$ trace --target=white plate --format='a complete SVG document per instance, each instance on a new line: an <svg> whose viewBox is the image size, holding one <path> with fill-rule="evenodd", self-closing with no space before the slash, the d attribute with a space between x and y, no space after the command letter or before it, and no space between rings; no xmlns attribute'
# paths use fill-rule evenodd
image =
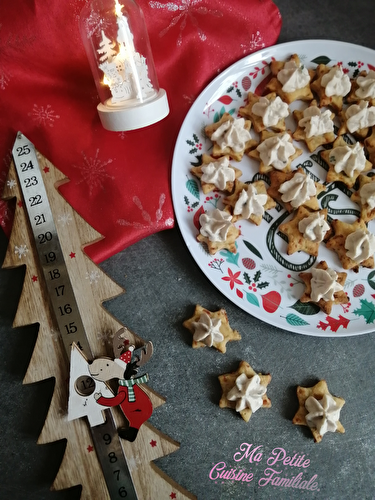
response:
<svg viewBox="0 0 375 500"><path fill-rule="evenodd" d="M203 195L199 181L190 172L191 166L199 161L199 156L206 151L209 155L212 143L204 134L204 126L217 120L225 110L235 117L240 106L244 104L248 90L259 91L267 80L271 58L286 60L294 53L298 54L303 64L309 68L315 68L321 62L331 66L340 63L352 78L361 70L375 69L370 63L375 63L375 51L363 47L336 41L308 40L277 45L245 57L227 69L211 82L193 104L184 121L176 143L172 168L172 194L177 221L188 249L206 276L224 295L244 310L265 322L293 332L317 336L340 336L357 335L373 331L375 327L375 270L361 269L358 274L348 270L345 290L349 297L349 305L334 305L330 317L310 305L299 303L304 287L298 274L314 265L315 259L301 251L289 257L286 253L287 243L278 234L277 228L286 212L273 209L268 212L270 221L264 220L258 227L248 221L241 220L235 224L242 229L236 255L223 250L214 256L208 255L205 246L196 241L198 230L194 222L202 209L222 208L221 193L215 191L208 196ZM357 219L350 212L359 208L337 187L319 199L321 204L329 204L329 216L347 221ZM298 147L304 150L304 154L292 162L293 169L302 164L324 182L325 170L315 161L316 155L310 154L302 142L297 142ZM231 162L243 171L242 182L251 181L259 169L259 162L245 156L239 164ZM338 256L321 244L317 261L326 260L329 266L338 271L342 271ZM296 125L290 117L289 127L294 130ZM375 225L372 221L369 225L370 231L374 232Z"/></svg>

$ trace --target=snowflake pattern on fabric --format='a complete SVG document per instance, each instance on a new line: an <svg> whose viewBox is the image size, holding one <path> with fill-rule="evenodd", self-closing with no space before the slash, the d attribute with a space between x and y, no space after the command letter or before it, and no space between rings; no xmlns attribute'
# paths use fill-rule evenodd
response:
<svg viewBox="0 0 375 500"><path fill-rule="evenodd" d="M55 120L60 118L60 116L56 114L52 109L51 105L43 106L39 106L35 103L32 111L28 113L28 116L31 117L34 122L39 126L48 126L53 127Z"/></svg>
<svg viewBox="0 0 375 500"><path fill-rule="evenodd" d="M142 217L146 222L146 225L138 222L130 222L124 219L118 219L117 223L122 226L130 226L139 229L153 228L158 227L163 216L162 208L164 204L166 199L166 194L162 193L159 198L159 206L155 213L155 221L153 221L149 213L144 209L140 199L136 196L133 197L133 201L137 208L140 210ZM173 227L173 219L166 219L163 224L167 227Z"/></svg>
<svg viewBox="0 0 375 500"><path fill-rule="evenodd" d="M196 14L201 15L206 15L208 14L217 17L223 17L223 13L221 11L214 9L209 9L205 6L201 6L201 0L181 0L181 3L175 3L171 2L163 3L156 1L149 2L149 6L154 9L166 10L170 12L177 13L172 19L167 27L162 30L158 36L163 37L167 32L181 21L179 29L179 34L176 42L177 46L182 46L182 35L189 19L196 29L199 37L202 41L206 40L207 36L199 26L197 21Z"/></svg>
<svg viewBox="0 0 375 500"><path fill-rule="evenodd" d="M1 90L5 90L8 85L10 81L10 77L6 71L2 68L0 68L0 88Z"/></svg>
<svg viewBox="0 0 375 500"><path fill-rule="evenodd" d="M254 52L265 47L265 44L262 35L259 30L255 32L257 33L252 33L248 44L241 44L241 48L242 48L244 53L250 52Z"/></svg>
<svg viewBox="0 0 375 500"><path fill-rule="evenodd" d="M82 151L83 163L80 165L72 165L76 168L79 169L82 175L83 179L77 182L77 184L84 182L88 185L89 189L89 195L92 195L96 188L100 188L103 189L103 180L108 179L114 180L114 177L109 175L106 170L106 166L112 163L114 159L103 160L105 161L99 159L99 149L97 149L94 157L89 157Z"/></svg>

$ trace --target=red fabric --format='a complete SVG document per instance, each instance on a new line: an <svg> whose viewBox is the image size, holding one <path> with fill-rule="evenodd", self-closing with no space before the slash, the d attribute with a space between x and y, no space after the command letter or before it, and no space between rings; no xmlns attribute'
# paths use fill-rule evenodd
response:
<svg viewBox="0 0 375 500"><path fill-rule="evenodd" d="M191 104L208 83L222 70L245 55L276 42L281 28L281 19L278 9L270 0L217 0L211 3L207 0L139 1L145 17L160 87L167 91L170 108L170 115L160 122L140 130L123 133L105 131L101 125L96 108L99 101L94 81L79 33L79 15L85 4L84 0L13 0L0 2L0 155L0 182L4 183L11 156L11 149L18 129L31 140L39 151L71 180L59 189L67 200L86 221L104 236L103 240L86 248L87 254L97 263L150 234L173 226L174 218L170 190L170 169L173 150L178 131ZM11 214L7 203L0 201L0 223L8 235L11 227Z"/></svg>

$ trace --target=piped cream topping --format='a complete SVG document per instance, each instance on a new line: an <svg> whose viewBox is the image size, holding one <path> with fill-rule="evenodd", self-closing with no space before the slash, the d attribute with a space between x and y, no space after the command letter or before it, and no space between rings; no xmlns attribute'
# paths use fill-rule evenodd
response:
<svg viewBox="0 0 375 500"><path fill-rule="evenodd" d="M308 106L303 112L303 118L299 120L298 124L300 127L305 129L307 139L308 138L323 135L323 134L333 132L334 128L333 122L331 118L331 113L328 109L323 112L316 106Z"/></svg>
<svg viewBox="0 0 375 500"><path fill-rule="evenodd" d="M316 194L316 187L314 182L310 176L300 172L297 172L291 179L280 185L279 192L283 194L281 198L283 202L290 202L293 208L297 208L302 205L313 196L317 195Z"/></svg>
<svg viewBox="0 0 375 500"><path fill-rule="evenodd" d="M281 119L286 118L289 114L289 109L287 104L283 102L278 95L274 100L270 100L265 97L260 97L258 102L252 106L252 112L256 115L262 117L263 123L265 127L271 127L276 125Z"/></svg>
<svg viewBox="0 0 375 500"><path fill-rule="evenodd" d="M283 91L289 93L303 88L308 84L310 80L310 76L307 68L301 65L297 65L295 61L292 60L285 63L284 68L278 72L277 77L278 81L283 85L282 88Z"/></svg>
<svg viewBox="0 0 375 500"><path fill-rule="evenodd" d="M325 89L325 93L328 97L337 96L344 96L348 94L351 88L351 84L349 76L343 72L341 66L336 66L331 68L329 72L323 75L321 79L321 84Z"/></svg>
<svg viewBox="0 0 375 500"><path fill-rule="evenodd" d="M351 259L357 263L360 263L365 260L373 256L375 249L375 236L367 231L363 229L358 229L346 237L345 243L346 255Z"/></svg>
<svg viewBox="0 0 375 500"><path fill-rule="evenodd" d="M323 214L318 213L320 212L315 212L299 221L298 228L301 233L308 240L315 242L321 242L324 238L330 227L326 221Z"/></svg>
<svg viewBox="0 0 375 500"><path fill-rule="evenodd" d="M362 205L367 204L371 210L375 208L375 183L373 182L369 182L371 183L364 184L361 188L359 193L360 195Z"/></svg>
<svg viewBox="0 0 375 500"><path fill-rule="evenodd" d="M251 138L250 132L244 128L245 124L245 118L239 118L232 121L229 120L220 125L211 136L212 141L216 142L220 148L224 150L226 147L230 147L234 152L240 152L244 150L247 140L248 142Z"/></svg>
<svg viewBox="0 0 375 500"><path fill-rule="evenodd" d="M329 268L327 270L315 268L311 270L312 275L311 282L311 300L314 302L318 302L322 299L325 301L330 301L334 300L334 294L339 291L343 291L343 286L337 282L338 275L335 271Z"/></svg>
<svg viewBox="0 0 375 500"><path fill-rule="evenodd" d="M267 390L266 386L262 385L258 373L249 379L243 372L242 374L238 376L235 382L235 386L228 392L227 397L228 401L236 401L236 411L239 412L249 407L253 413L263 406L263 396Z"/></svg>
<svg viewBox="0 0 375 500"><path fill-rule="evenodd" d="M363 99L371 99L375 98L375 70L371 70L364 76L361 75L357 77L356 81L359 89L356 89L355 94L358 98Z"/></svg>
<svg viewBox="0 0 375 500"><path fill-rule="evenodd" d="M278 170L282 170L286 167L291 156L293 156L296 151L290 139L290 135L286 133L283 134L267 138L257 147L257 150L261 159L265 166L271 166Z"/></svg>
<svg viewBox="0 0 375 500"><path fill-rule="evenodd" d="M200 232L203 236L208 238L211 242L223 242L226 240L228 232L232 224L231 222L232 216L228 213L216 208L205 213L200 215L199 220L201 227Z"/></svg>
<svg viewBox="0 0 375 500"><path fill-rule="evenodd" d="M337 404L331 395L325 394L321 400L318 400L312 396L308 397L305 402L305 407L308 413L305 418L307 425L311 428L316 428L320 435L322 436L328 432L335 432L337 428L337 424L339 420L341 408Z"/></svg>
<svg viewBox="0 0 375 500"><path fill-rule="evenodd" d="M193 339L198 342L204 342L207 346L212 347L213 343L223 341L225 336L220 332L221 320L220 318L211 318L206 312L202 312L198 321L196 322L191 322L194 329Z"/></svg>
<svg viewBox="0 0 375 500"><path fill-rule="evenodd" d="M228 157L225 157L217 161L211 162L207 165L202 166L201 169L203 173L201 180L206 183L214 184L219 190L225 190L227 182L233 182L235 179L235 170L230 166Z"/></svg>
<svg viewBox="0 0 375 500"><path fill-rule="evenodd" d="M264 212L264 206L267 202L267 194L258 194L256 187L250 184L247 190L245 189L242 190L238 199L234 207L233 214L236 215L242 215L246 220L252 215L259 216L263 216Z"/></svg>
<svg viewBox="0 0 375 500"><path fill-rule="evenodd" d="M352 133L363 128L371 127L371 126L375 125L375 106L368 107L369 102L361 100L358 104L354 104L348 107L345 113L347 120L347 127L350 133Z"/></svg>
<svg viewBox="0 0 375 500"><path fill-rule="evenodd" d="M334 169L336 173L344 172L347 176L352 177L355 172L359 172L363 171L366 165L366 159L363 147L358 143L353 146L346 145L344 146L339 146L331 150L329 161L334 165Z"/></svg>

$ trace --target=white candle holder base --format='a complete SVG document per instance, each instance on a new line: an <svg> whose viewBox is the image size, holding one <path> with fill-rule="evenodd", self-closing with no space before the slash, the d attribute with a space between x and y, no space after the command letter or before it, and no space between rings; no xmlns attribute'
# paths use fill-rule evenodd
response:
<svg viewBox="0 0 375 500"><path fill-rule="evenodd" d="M140 104L139 103L135 106L127 107L116 107L100 103L97 107L101 122L104 128L111 131L128 131L146 127L159 121L166 117L169 113L169 107L167 95L164 89L160 89L155 98Z"/></svg>

